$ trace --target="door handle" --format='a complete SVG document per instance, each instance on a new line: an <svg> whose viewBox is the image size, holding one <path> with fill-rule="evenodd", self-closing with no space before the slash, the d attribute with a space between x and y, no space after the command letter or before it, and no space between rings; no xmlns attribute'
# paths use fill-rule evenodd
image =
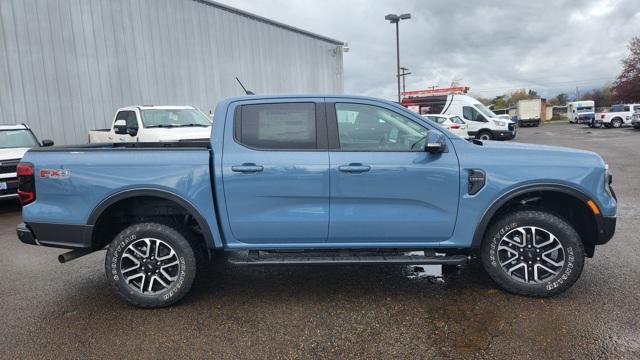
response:
<svg viewBox="0 0 640 360"><path fill-rule="evenodd" d="M343 165L338 167L339 171L349 173L359 173L368 172L371 168L370 166L361 164L362 163L352 163L348 165Z"/></svg>
<svg viewBox="0 0 640 360"><path fill-rule="evenodd" d="M264 167L260 165L257 165L253 163L245 163L241 165L232 166L231 169L233 172L250 173L255 173L263 171Z"/></svg>

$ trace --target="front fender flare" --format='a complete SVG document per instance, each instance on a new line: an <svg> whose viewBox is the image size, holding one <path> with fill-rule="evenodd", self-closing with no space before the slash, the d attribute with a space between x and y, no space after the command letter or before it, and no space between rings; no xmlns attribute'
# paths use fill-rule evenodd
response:
<svg viewBox="0 0 640 360"><path fill-rule="evenodd" d="M487 228L497 211L511 200L521 195L534 191L554 191L563 193L574 197L586 203L591 198L582 191L568 185L551 183L544 184L530 184L517 187L503 194L490 205L485 211L480 221L475 230L471 247L476 249L480 247L482 240ZM595 217L598 234L602 228L602 215Z"/></svg>

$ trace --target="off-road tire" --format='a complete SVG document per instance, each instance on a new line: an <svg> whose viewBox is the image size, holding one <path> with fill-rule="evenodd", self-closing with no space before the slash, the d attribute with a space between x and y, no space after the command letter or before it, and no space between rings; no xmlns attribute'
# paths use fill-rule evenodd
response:
<svg viewBox="0 0 640 360"><path fill-rule="evenodd" d="M108 246L105 261L105 268L107 280L113 291L132 305L145 308L157 308L169 306L180 300L189 292L197 272L197 262L193 246L187 239L186 232L175 225L169 225L153 222L133 224L121 231ZM123 255L130 245L141 239L157 239L161 241L172 249L179 264L175 274L177 278L166 289L153 293L143 293L128 284L123 276L121 267Z"/></svg>
<svg viewBox="0 0 640 360"><path fill-rule="evenodd" d="M507 215L493 223L485 235L481 248L480 257L486 271L496 284L506 291L520 295L535 297L548 297L558 295L572 286L577 280L582 272L585 256L584 246L577 232L563 218L547 212L536 210L522 210ZM564 248L564 263L556 275L537 283L530 282L526 283L509 274L505 268L500 264L498 253L499 244L504 237L512 231L523 227L534 227L542 229L554 235L559 242Z"/></svg>

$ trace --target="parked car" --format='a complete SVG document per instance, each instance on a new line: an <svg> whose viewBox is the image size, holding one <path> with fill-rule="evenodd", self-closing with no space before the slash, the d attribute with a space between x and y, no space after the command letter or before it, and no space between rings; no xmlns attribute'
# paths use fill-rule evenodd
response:
<svg viewBox="0 0 640 360"><path fill-rule="evenodd" d="M636 129L640 129L640 111L636 111L632 116L631 125Z"/></svg>
<svg viewBox="0 0 640 360"><path fill-rule="evenodd" d="M401 104L406 107L420 114L442 114L458 116L464 120L468 127L468 134L482 140L508 140L516 137L516 129L514 124L510 121L505 119L501 119L488 108L473 97L464 94L452 93L444 95L431 95L427 92L428 95L421 95L420 91L416 91L410 96L406 96L402 99Z"/></svg>
<svg viewBox="0 0 640 360"><path fill-rule="evenodd" d="M467 129L468 129L466 124L460 117L452 115L443 115L437 114L433 115L431 114L422 115L422 116L439 124L447 129L454 134L466 139L470 138Z"/></svg>
<svg viewBox="0 0 640 360"><path fill-rule="evenodd" d="M16 170L17 166L23 156L30 148L53 145L53 141L49 140L44 140L40 143L29 127L23 123L16 125L0 125L0 200L18 198L18 180Z"/></svg>
<svg viewBox="0 0 640 360"><path fill-rule="evenodd" d="M596 113L594 121L591 125L591 127L599 128L603 126L607 128L619 128L625 125L630 125L631 123L633 113L640 110L640 104L618 104L612 106L609 112Z"/></svg>
<svg viewBox="0 0 640 360"><path fill-rule="evenodd" d="M190 106L132 106L118 109L110 129L89 130L88 143L138 142L157 142L200 139L209 138L212 121L198 109Z"/></svg>
<svg viewBox="0 0 640 360"><path fill-rule="evenodd" d="M157 308L175 303L189 291L200 263L218 253L233 264L250 265L298 264L423 264L461 265L477 254L491 278L503 289L517 294L540 297L557 295L572 286L580 276L586 257L593 257L595 247L612 239L616 222L616 199L611 187L611 177L602 158L593 152L559 147L489 141L466 141L396 103L371 98L350 96L255 96L227 99L216 106L214 128L208 141L157 143L122 143L29 150L18 167L24 222L17 227L18 239L28 244L76 249L60 256L61 263L106 247L106 279L113 291L133 305Z"/></svg>

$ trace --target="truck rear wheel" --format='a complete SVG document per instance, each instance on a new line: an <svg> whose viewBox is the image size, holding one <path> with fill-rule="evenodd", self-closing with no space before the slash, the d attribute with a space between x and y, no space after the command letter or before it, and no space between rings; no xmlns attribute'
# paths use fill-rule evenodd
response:
<svg viewBox="0 0 640 360"><path fill-rule="evenodd" d="M196 274L196 259L192 246L183 234L174 227L158 223L147 222L132 225L120 232L108 247L105 264L107 279L113 291L131 304L139 307L152 308L165 307L178 301L186 295L190 289Z"/></svg>
<svg viewBox="0 0 640 360"><path fill-rule="evenodd" d="M521 295L537 297L548 297L562 293L576 282L582 271L585 257L583 244L577 232L563 219L555 215L542 211L526 210L509 214L495 222L485 236L481 249L481 259L484 267L490 276L500 287L509 292Z"/></svg>

